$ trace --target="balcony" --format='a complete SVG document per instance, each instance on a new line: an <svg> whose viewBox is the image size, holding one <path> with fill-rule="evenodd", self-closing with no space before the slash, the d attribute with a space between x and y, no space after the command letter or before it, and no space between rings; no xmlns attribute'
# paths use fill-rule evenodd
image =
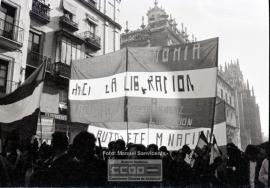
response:
<svg viewBox="0 0 270 188"><path fill-rule="evenodd" d="M0 48L2 48L6 50L12 50L10 51L17 50L18 50L22 47L23 43L24 30L20 27L18 25L5 21L7 20L0 19Z"/></svg>
<svg viewBox="0 0 270 188"><path fill-rule="evenodd" d="M73 32L78 30L78 23L75 22L69 18L67 17L69 16L63 15L65 16L61 16L60 19L60 23L61 27L65 28Z"/></svg>
<svg viewBox="0 0 270 188"><path fill-rule="evenodd" d="M32 6L32 10L30 12L30 16L35 18L39 20L42 23L46 24L50 22L50 14L49 16L50 11L50 7L40 0L33 0Z"/></svg>
<svg viewBox="0 0 270 188"><path fill-rule="evenodd" d="M79 33L80 37L81 37L85 40L86 44L87 45L93 49L96 50L100 50L101 48L101 38L93 33L89 31L86 31L84 32L80 34Z"/></svg>
<svg viewBox="0 0 270 188"><path fill-rule="evenodd" d="M31 51L29 53L28 51L27 58L27 65L32 67L35 68L39 67L44 61L47 61L47 67L46 71L52 73L53 71L53 65L51 61L51 58L49 58L38 53Z"/></svg>
<svg viewBox="0 0 270 188"><path fill-rule="evenodd" d="M112 19L114 18L109 17L109 16L102 12L101 12L100 8L98 8L95 0L79 0L81 3L88 7L98 15L108 22L113 25L120 30L122 29L121 25L114 20Z"/></svg>
<svg viewBox="0 0 270 188"><path fill-rule="evenodd" d="M70 78L71 71L70 66L61 62L58 62L54 63L54 73L57 75L62 76L66 78Z"/></svg>
<svg viewBox="0 0 270 188"><path fill-rule="evenodd" d="M95 1L93 0L79 0L82 2L88 6L88 7L95 8L96 10L97 6L97 5Z"/></svg>
<svg viewBox="0 0 270 188"><path fill-rule="evenodd" d="M10 80L5 80L5 86L0 86L0 97L3 97L8 94L15 90L19 85L19 82L17 82Z"/></svg>

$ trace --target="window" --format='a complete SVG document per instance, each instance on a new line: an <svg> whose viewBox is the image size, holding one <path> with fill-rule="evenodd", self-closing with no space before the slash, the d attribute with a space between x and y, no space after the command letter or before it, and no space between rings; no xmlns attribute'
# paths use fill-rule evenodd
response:
<svg viewBox="0 0 270 188"><path fill-rule="evenodd" d="M89 31L95 35L96 33L96 24L93 23L89 21L87 21L87 31Z"/></svg>
<svg viewBox="0 0 270 188"><path fill-rule="evenodd" d="M59 40L57 45L56 60L56 61L60 62L59 61L65 64L70 65L73 59L74 60L80 59L81 53L81 45L79 45L67 38L63 37L63 38Z"/></svg>
<svg viewBox="0 0 270 188"><path fill-rule="evenodd" d="M15 18L16 8L12 7L7 4L3 2L1 3L0 14L0 35L4 36L5 37L13 40L14 39L14 35L15 33L13 32L15 28L14 27Z"/></svg>
<svg viewBox="0 0 270 188"><path fill-rule="evenodd" d="M68 11L64 9L64 17L65 17L70 20L73 21L74 17L74 15Z"/></svg>
<svg viewBox="0 0 270 188"><path fill-rule="evenodd" d="M223 89L221 89L221 97L223 100Z"/></svg>
<svg viewBox="0 0 270 188"><path fill-rule="evenodd" d="M97 0L87 0L88 2L89 3L95 6L95 8L97 4Z"/></svg>
<svg viewBox="0 0 270 188"><path fill-rule="evenodd" d="M232 106L232 100L230 95L229 100L229 102Z"/></svg>
<svg viewBox="0 0 270 188"><path fill-rule="evenodd" d="M225 100L227 103L228 99L227 97L228 97L226 92L225 95Z"/></svg>
<svg viewBox="0 0 270 188"><path fill-rule="evenodd" d="M106 15L109 16L113 21L115 19L114 16L115 7L113 2L107 1L106 11Z"/></svg>
<svg viewBox="0 0 270 188"><path fill-rule="evenodd" d="M28 51L30 51L38 53L40 52L40 37L41 39L40 35L37 34L30 31L29 33L28 44Z"/></svg>
<svg viewBox="0 0 270 188"><path fill-rule="evenodd" d="M6 93L6 89L7 77L8 66L8 62L1 60L0 61L0 93Z"/></svg>

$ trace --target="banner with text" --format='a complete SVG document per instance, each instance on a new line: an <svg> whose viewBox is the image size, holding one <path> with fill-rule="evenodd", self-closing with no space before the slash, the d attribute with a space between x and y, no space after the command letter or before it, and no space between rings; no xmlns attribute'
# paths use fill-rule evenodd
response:
<svg viewBox="0 0 270 188"><path fill-rule="evenodd" d="M121 122L125 120L132 122L153 123L156 125L170 125L170 128L188 127L186 128L203 127L210 128L212 124L215 103L217 71L217 56L218 38L180 45L164 47L138 48L129 48L105 55L78 61L72 64L72 71L69 86L69 93L71 121L84 123L101 122ZM125 104L127 104L127 111L125 111Z"/></svg>
<svg viewBox="0 0 270 188"><path fill-rule="evenodd" d="M160 147L161 146L166 146L170 150L179 150L183 145L187 144L192 149L194 149L196 145L201 131L203 131L209 140L211 129L209 128L202 128L178 129L168 129L167 126L153 125L149 128L147 124L141 124L138 128L138 125L134 123L129 123L129 127L133 127L128 130L128 134L127 135L126 124L122 122L117 124L117 126L112 123L101 124L97 125L98 124L89 125L88 131L94 134L98 138L100 138L102 147L108 147L109 142L114 141L118 139L123 139L127 143L132 143L148 145L149 144L156 144ZM227 144L226 133L226 123L222 122L214 126L214 134L220 147ZM115 129L115 127L119 127L121 124L122 129Z"/></svg>
<svg viewBox="0 0 270 188"><path fill-rule="evenodd" d="M114 141L118 139L123 139L127 143L132 143L148 145L149 144L156 144L160 147L161 146L166 146L170 150L179 150L183 145L187 144L191 149L195 148L201 131L203 131L210 142L210 138L211 128L203 128L206 127L202 125L201 128L187 128L179 129L178 127L174 127L170 125L161 125L149 124L134 122L129 122L128 124L125 122L111 122L109 123L93 123L88 126L88 131L94 134L96 138L100 138L101 143L102 147L108 147L109 142ZM213 133L216 139L219 146L225 146L227 143L226 126L225 103L224 101L219 101L215 106L214 126Z"/></svg>

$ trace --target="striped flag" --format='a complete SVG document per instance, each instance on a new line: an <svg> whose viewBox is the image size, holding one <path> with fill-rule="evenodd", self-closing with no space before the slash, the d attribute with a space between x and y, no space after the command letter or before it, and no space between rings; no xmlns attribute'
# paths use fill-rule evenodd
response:
<svg viewBox="0 0 270 188"><path fill-rule="evenodd" d="M203 154L203 150L206 146L207 148L208 142L206 136L205 137L204 132L200 132L202 133L200 134L198 142L195 148L194 153L198 153L196 154L201 155Z"/></svg>
<svg viewBox="0 0 270 188"><path fill-rule="evenodd" d="M40 101L41 95L43 88L46 66L46 62L45 62L37 68L25 81L22 85L21 85L13 92L0 99L0 113L1 137L5 137L8 132L15 131L20 135L20 139L28 138L36 134L37 123L40 106Z"/></svg>
<svg viewBox="0 0 270 188"><path fill-rule="evenodd" d="M220 150L219 150L215 136L213 134L213 142L211 146L210 157L210 165L214 163L214 161L216 158L221 156L222 155Z"/></svg>

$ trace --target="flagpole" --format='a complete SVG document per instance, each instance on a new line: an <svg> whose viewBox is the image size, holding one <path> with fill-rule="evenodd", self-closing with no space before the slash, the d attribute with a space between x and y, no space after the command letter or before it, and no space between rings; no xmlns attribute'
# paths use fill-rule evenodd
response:
<svg viewBox="0 0 270 188"><path fill-rule="evenodd" d="M219 42L219 38L217 38L217 49L216 54L217 62L216 69L217 67L216 72L216 78L215 91L214 104L214 108L212 116L212 125L210 135L210 139L209 143L211 143L212 139L213 131L214 129L215 115L216 99L217 97L216 98L217 94L217 85L218 69L218 50Z"/></svg>
<svg viewBox="0 0 270 188"><path fill-rule="evenodd" d="M69 92L69 85L68 88L68 93L67 108L67 113L66 128L66 134L68 138L69 142L71 142L71 139L69 138L72 137L69 124L71 124L71 121L70 108ZM72 67L73 67L72 63L73 64L71 60L70 65L70 77L69 82L71 78ZM69 136L69 131L70 133L70 137Z"/></svg>
<svg viewBox="0 0 270 188"><path fill-rule="evenodd" d="M41 112L39 109L39 116L38 114L39 117L40 129L40 133L41 145L43 142L43 138L42 129L41 116Z"/></svg>
<svg viewBox="0 0 270 188"><path fill-rule="evenodd" d="M2 134L2 126L0 122L0 155L2 152L2 141L3 143Z"/></svg>
<svg viewBox="0 0 270 188"><path fill-rule="evenodd" d="M41 114L41 107L40 109L41 103L41 97L43 90L40 95L39 106L39 113L38 113L40 125L40 133L41 145L43 142L43 131L42 127ZM45 80L47 68L48 62L48 58L46 58L45 61L45 68L43 77L43 81L44 81L43 85L45 84Z"/></svg>
<svg viewBox="0 0 270 188"><path fill-rule="evenodd" d="M153 102L153 100L151 97L150 101L151 99L150 108L150 116L149 114L150 118L149 116L148 129L148 139L147 143L149 146L149 130L150 126L152 123L152 115L153 117L152 112L152 108L153 104L152 106Z"/></svg>
<svg viewBox="0 0 270 188"><path fill-rule="evenodd" d="M129 141L128 136L129 125L128 120L128 100L126 95L125 94L124 108L125 112L124 117L124 121L126 121L127 127L127 142L128 144L128 139ZM127 79L128 65L128 47L126 47L126 68L125 66L126 72L126 78L125 76L126 82L124 83L127 83Z"/></svg>

